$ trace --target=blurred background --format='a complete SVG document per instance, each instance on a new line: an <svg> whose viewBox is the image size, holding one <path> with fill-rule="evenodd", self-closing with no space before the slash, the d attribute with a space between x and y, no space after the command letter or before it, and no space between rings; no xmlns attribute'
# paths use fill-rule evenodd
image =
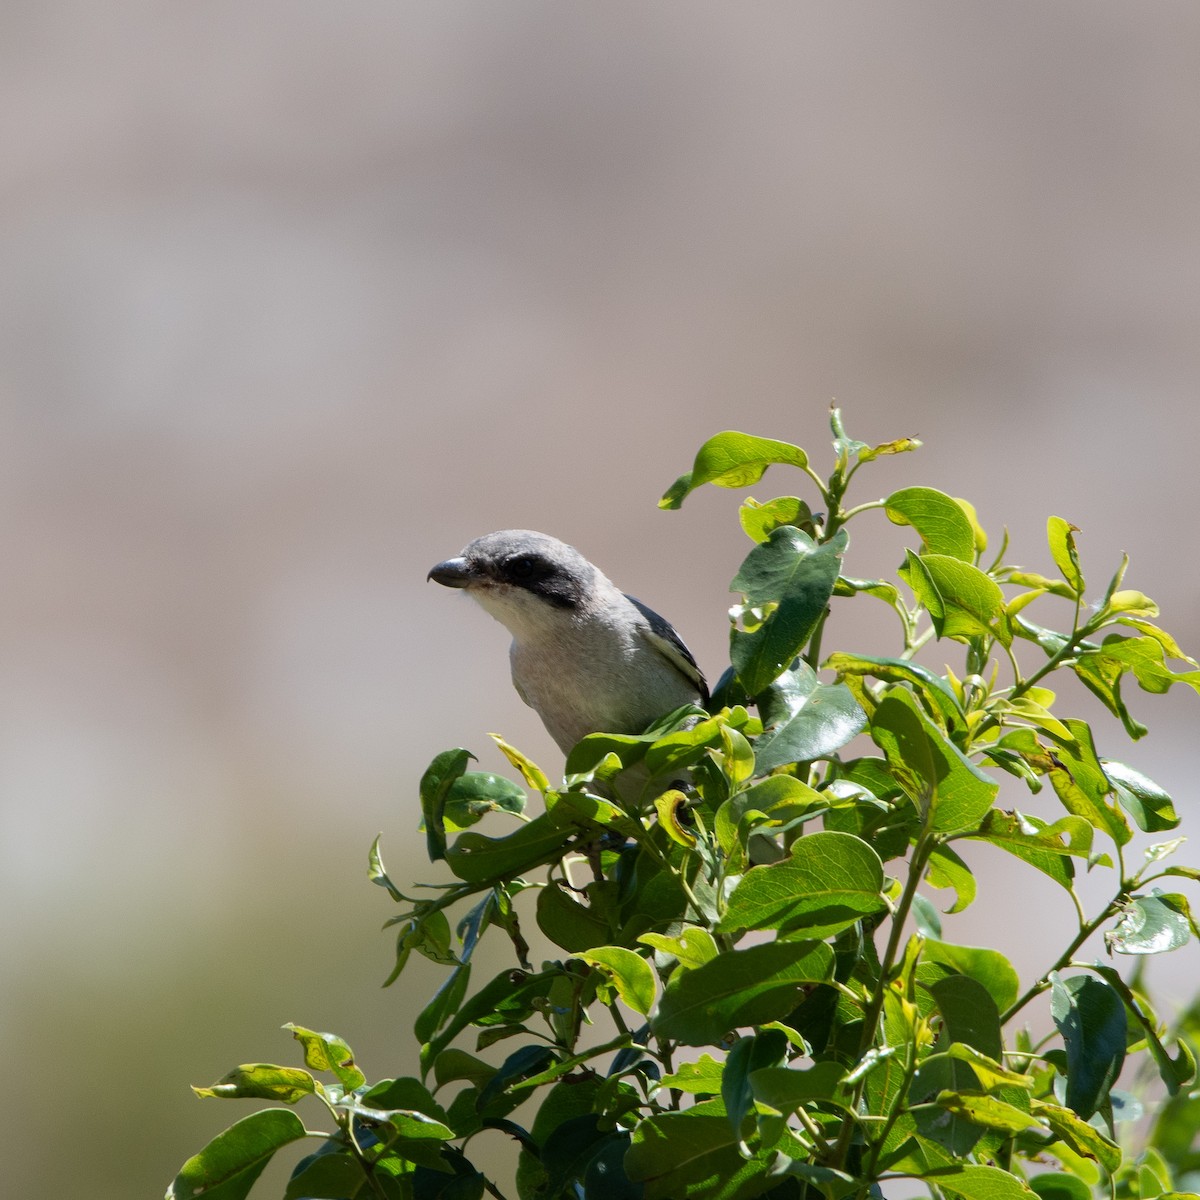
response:
<svg viewBox="0 0 1200 1200"><path fill-rule="evenodd" d="M1200 432L1200 10L1193 3L757 3L490 3L9 0L0 11L0 527L6 576L0 596L0 1022L15 1056L0 1131L0 1188L7 1196L159 1196L185 1158L253 1105L197 1101L188 1090L245 1061L297 1061L284 1020L344 1035L373 1079L414 1070L411 1018L442 977L434 967L388 991L390 902L364 875L373 835L397 879L434 877L416 837L416 782L434 752L463 744L500 770L486 731L500 730L555 772L562 759L508 684L504 631L464 599L425 582L426 570L479 533L507 526L539 527L577 545L621 585L671 617L713 679L726 661L728 583L749 545L736 525L736 495L708 489L671 514L654 504L708 436L727 426L801 443L825 466L831 398L864 441L921 436L925 450L863 471L859 501L920 482L972 499L995 541L1007 521L1020 563L1048 572L1043 521L1052 511L1080 525L1084 569L1101 590L1124 550L1134 558L1128 583L1154 596L1183 645L1200 646L1196 448ZM1197 695L1148 696L1130 687L1130 704L1154 732L1135 747L1083 697L1104 755L1127 760L1173 791L1186 823L1197 823ZM970 913L948 920L947 938L1004 945L1028 981L1045 968L1048 950L1022 928L1032 912L1050 940L1071 925L1065 897L1028 891L1023 871L1006 930ZM855 524L849 570L860 577L894 569L905 538L874 516ZM860 598L825 644L886 654L893 635ZM1152 978L1178 1000L1200 979L1194 946L1152 963ZM751 491L762 500L796 487L779 468Z"/></svg>

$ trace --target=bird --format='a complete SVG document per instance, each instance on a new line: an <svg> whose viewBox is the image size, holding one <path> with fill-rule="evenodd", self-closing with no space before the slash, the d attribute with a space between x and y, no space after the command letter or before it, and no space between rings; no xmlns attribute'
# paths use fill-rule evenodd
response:
<svg viewBox="0 0 1200 1200"><path fill-rule="evenodd" d="M667 713L686 705L707 704L710 696L705 678L692 653L669 622L636 598L623 593L575 548L553 537L532 530L506 529L483 535L466 544L460 555L434 565L426 578L448 587L461 589L511 633L510 664L513 684L521 699L537 713L555 743L566 756L583 737L596 732L638 734Z"/></svg>

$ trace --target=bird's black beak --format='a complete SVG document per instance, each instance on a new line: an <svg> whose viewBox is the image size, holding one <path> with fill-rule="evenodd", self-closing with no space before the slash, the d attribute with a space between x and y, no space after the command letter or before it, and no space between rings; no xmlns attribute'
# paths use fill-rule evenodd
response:
<svg viewBox="0 0 1200 1200"><path fill-rule="evenodd" d="M427 579L431 579L447 587L460 588L465 588L473 581L475 575L466 559L462 557L457 557L436 564L428 573Z"/></svg>

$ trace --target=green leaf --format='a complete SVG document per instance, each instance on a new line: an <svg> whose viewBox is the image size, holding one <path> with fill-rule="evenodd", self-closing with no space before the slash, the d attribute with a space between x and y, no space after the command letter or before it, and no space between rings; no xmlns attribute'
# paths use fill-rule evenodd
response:
<svg viewBox="0 0 1200 1200"><path fill-rule="evenodd" d="M360 1096L361 1107L388 1112L415 1113L436 1123L445 1124L447 1118L444 1110L436 1101L427 1087L413 1076L381 1080ZM424 1138L438 1136L427 1130L422 1130L418 1136ZM488 1067L489 1079L496 1069Z"/></svg>
<svg viewBox="0 0 1200 1200"><path fill-rule="evenodd" d="M962 946L946 942L927 941L922 949L922 965L918 970L918 978L929 964L942 967L945 973L955 973L968 976L982 985L990 995L999 1012L1003 1012L1013 1004L1019 991L1019 979L1015 970L1003 954L990 948ZM993 1047L972 1042L983 1052L992 1053Z"/></svg>
<svg viewBox="0 0 1200 1200"><path fill-rule="evenodd" d="M968 1064L977 1078L980 1085L985 1091L991 1091L999 1088L1012 1087L1028 1090L1032 1088L1035 1081L1032 1076L1011 1070L995 1059L985 1054L963 1041L955 1041L943 1052L949 1057ZM935 1056L931 1055L926 1061L931 1061Z"/></svg>
<svg viewBox="0 0 1200 1200"><path fill-rule="evenodd" d="M557 857L577 830L559 826L546 814L542 814L509 835L501 838L490 838L474 832L462 833L445 853L444 857L457 877L469 883L479 883L510 878Z"/></svg>
<svg viewBox="0 0 1200 1200"><path fill-rule="evenodd" d="M1045 1172L1030 1178L1029 1185L1041 1200L1092 1200L1092 1190L1082 1180L1075 1176L1056 1172Z"/></svg>
<svg viewBox="0 0 1200 1200"><path fill-rule="evenodd" d="M1066 856L1090 857L1093 833L1092 826L1082 817L1066 816L1051 824L1032 816L992 809L986 815L978 831L967 836L989 842L1035 867L1067 889L1073 885L1074 867Z"/></svg>
<svg viewBox="0 0 1200 1200"><path fill-rule="evenodd" d="M291 1105L306 1095L313 1094L317 1085L311 1074L302 1070L261 1063L240 1065L214 1084L207 1087L192 1087L198 1097L233 1098L254 1098L274 1100Z"/></svg>
<svg viewBox="0 0 1200 1200"><path fill-rule="evenodd" d="M470 999L461 1005L441 1031L423 1045L421 1053L423 1075L439 1055L462 1030L471 1024L517 1026L534 1011L534 1002L547 994L555 980L563 974L563 968L556 964L536 974L517 970L502 971Z"/></svg>
<svg viewBox="0 0 1200 1200"><path fill-rule="evenodd" d="M773 529L783 525L791 525L802 528L811 533L813 526L813 515L808 505L799 497L786 496L761 504L749 497L744 501L739 511L739 519L743 529L751 539L757 542L765 542Z"/></svg>
<svg viewBox="0 0 1200 1200"><path fill-rule="evenodd" d="M443 823L447 832L459 832L478 822L487 812L498 811L519 814L524 811L527 799L525 790L505 777L487 772L465 772L452 782L443 810Z"/></svg>
<svg viewBox="0 0 1200 1200"><path fill-rule="evenodd" d="M609 943L614 931L606 916L592 908L577 901L559 880L552 879L539 891L536 907L537 922L540 929L557 945L573 955Z"/></svg>
<svg viewBox="0 0 1200 1200"><path fill-rule="evenodd" d="M292 1023L283 1025L303 1047L305 1063L310 1069L332 1073L347 1091L352 1091L365 1084L365 1077L355 1063L353 1052L344 1040L333 1034L316 1032Z"/></svg>
<svg viewBox="0 0 1200 1200"><path fill-rule="evenodd" d="M992 1096L943 1090L936 1097L934 1102L954 1116L960 1117L985 1128L997 1130L1007 1135L1015 1134L1030 1128L1044 1128L1031 1114Z"/></svg>
<svg viewBox="0 0 1200 1200"><path fill-rule="evenodd" d="M1132 816L1139 828L1146 832L1158 832L1176 828L1180 822L1171 798L1159 785L1136 770L1121 763L1101 759L1104 774L1113 786L1119 803Z"/></svg>
<svg viewBox="0 0 1200 1200"><path fill-rule="evenodd" d="M198 1154L187 1160L166 1193L167 1200L197 1200L202 1196L207 1200L243 1200L276 1151L288 1144L306 1137L306 1130L297 1116L289 1110L272 1108L253 1114L237 1122L217 1136Z"/></svg>
<svg viewBox="0 0 1200 1200"><path fill-rule="evenodd" d="M683 968L688 969L700 966L716 957L719 951L714 938L708 930L697 926L684 926L677 937L647 932L638 938L639 942L650 946L660 953L673 955Z"/></svg>
<svg viewBox="0 0 1200 1200"><path fill-rule="evenodd" d="M632 950L615 946L603 946L578 955L585 961L600 969L611 981L622 1002L629 1008L643 1016L648 1015L656 997L656 986L654 973L646 960Z"/></svg>
<svg viewBox="0 0 1200 1200"><path fill-rule="evenodd" d="M651 1025L657 1036L669 1038L686 1045L706 1046L718 1043L730 1030L784 1018L798 1005L807 984L825 982L832 976L833 950L822 941L775 942L727 952L695 969L673 974L667 985Z"/></svg>
<svg viewBox="0 0 1200 1200"><path fill-rule="evenodd" d="M362 1166L350 1150L338 1153L315 1154L298 1164L287 1184L282 1200L313 1200L332 1197L341 1200L358 1197L368 1181Z"/></svg>
<svg viewBox="0 0 1200 1200"><path fill-rule="evenodd" d="M838 1090L846 1074L845 1068L835 1061L821 1061L806 1069L790 1067L766 1067L755 1070L750 1076L750 1084L755 1100L784 1114L794 1112L813 1102L833 1102L848 1108L848 1101L837 1099Z"/></svg>
<svg viewBox="0 0 1200 1200"><path fill-rule="evenodd" d="M924 667L906 660L872 657L835 652L825 662L825 667L836 671L840 675L869 675L888 682L909 683L925 700L951 734L963 733L967 727L966 717L952 688L942 677Z"/></svg>
<svg viewBox="0 0 1200 1200"><path fill-rule="evenodd" d="M753 1110L754 1098L750 1081L750 1075L760 1069L783 1066L787 1059L788 1040L780 1030L774 1029L739 1039L728 1052L722 1077L721 1094L734 1135L738 1135L745 1117Z"/></svg>
<svg viewBox="0 0 1200 1200"><path fill-rule="evenodd" d="M1070 588L1074 598L1082 597L1085 589L1085 582L1081 571L1073 533L1079 532L1079 528L1059 517L1051 516L1047 524L1047 534L1050 551L1055 564Z"/></svg>
<svg viewBox="0 0 1200 1200"><path fill-rule="evenodd" d="M1121 1165L1122 1155L1120 1148L1101 1134L1099 1130L1070 1109L1035 1099L1031 1099L1031 1111L1038 1119L1048 1125L1056 1137L1082 1158L1097 1160L1109 1173L1115 1172Z"/></svg>
<svg viewBox="0 0 1200 1200"><path fill-rule="evenodd" d="M937 636L963 641L994 637L1006 646L1011 644L1012 634L1006 618L1004 597L998 584L976 566L949 555L925 554L918 557L908 550L905 564L898 572L910 585L918 599L929 611Z"/></svg>
<svg viewBox="0 0 1200 1200"><path fill-rule="evenodd" d="M1079 656L1078 663L1092 666L1105 677L1131 672L1142 689L1153 694L1163 694L1176 683L1184 683L1200 693L1200 670L1177 672L1166 666L1164 647L1160 641L1151 637L1126 637L1112 633L1104 639L1099 649Z"/></svg>
<svg viewBox="0 0 1200 1200"><path fill-rule="evenodd" d="M769 929L821 939L845 929L865 915L883 910L883 865L877 853L862 840L848 833L826 831L799 838L793 845L790 858L772 865L755 867L748 871L734 890L717 930L724 933Z"/></svg>
<svg viewBox="0 0 1200 1200"><path fill-rule="evenodd" d="M659 502L659 508L678 509L689 493L706 483L728 488L746 487L758 481L769 466L775 464L790 465L803 469L809 464L807 454L799 447L786 443L733 431L724 431L707 440L697 453L692 470L679 478L667 491Z"/></svg>
<svg viewBox="0 0 1200 1200"><path fill-rule="evenodd" d="M761 775L791 762L806 762L831 755L852 740L866 725L866 714L849 689L843 684L822 684L808 663L798 660L793 666L778 676L758 697L758 707L763 719L764 732L754 743L756 769Z"/></svg>
<svg viewBox="0 0 1200 1200"><path fill-rule="evenodd" d="M471 967L469 961L451 972L434 996L414 1020L414 1034L419 1042L428 1042L433 1036L458 1009L469 985Z"/></svg>
<svg viewBox="0 0 1200 1200"><path fill-rule="evenodd" d="M882 456L891 455L914 451L921 447L922 443L919 439L907 437L893 440L859 450L856 456L860 462L865 463Z"/></svg>
<svg viewBox="0 0 1200 1200"><path fill-rule="evenodd" d="M825 812L836 799L819 793L791 775L775 775L762 780L744 791L735 794L721 804L714 820L714 831L724 854L744 866L744 853L750 835L756 830L773 833L813 818Z"/></svg>
<svg viewBox="0 0 1200 1200"><path fill-rule="evenodd" d="M1081 975L1064 980L1056 973L1052 973L1051 1014L1063 1038L1067 1056L1066 1105L1085 1121L1101 1107L1118 1077L1125 1057L1127 1024L1124 1004L1117 992L1103 982L1091 976Z"/></svg>
<svg viewBox="0 0 1200 1200"><path fill-rule="evenodd" d="M454 783L465 772L467 762L475 757L462 747L444 751L436 756L423 775L419 787L421 808L426 837L428 858L433 862L445 858L446 842L443 813Z"/></svg>
<svg viewBox="0 0 1200 1200"><path fill-rule="evenodd" d="M946 1038L953 1044L962 1044L994 1061L1002 1058L1003 1050L999 1009L995 998L982 982L966 974L954 974L928 982L926 986L943 1018ZM918 967L918 978L923 973Z"/></svg>
<svg viewBox="0 0 1200 1200"><path fill-rule="evenodd" d="M660 1082L661 1087L675 1089L692 1095L720 1095L725 1062L713 1059L710 1054L703 1054L697 1062L681 1064L677 1071L662 1078Z"/></svg>
<svg viewBox="0 0 1200 1200"><path fill-rule="evenodd" d="M734 610L740 615L745 629L731 628L731 661L746 692L755 697L774 681L801 651L818 624L831 597L848 539L844 530L820 545L800 530L787 525L773 531L766 542L753 547L731 584L731 589L742 592L746 602Z"/></svg>
<svg viewBox="0 0 1200 1200"><path fill-rule="evenodd" d="M952 1166L931 1168L926 1177L939 1187L963 1197L967 1200L1031 1200L1032 1194L1028 1186L1012 1174L995 1167L976 1165L956 1164Z"/></svg>
<svg viewBox="0 0 1200 1200"><path fill-rule="evenodd" d="M1067 719L1064 723L1073 735L1075 746L1058 745L1050 756L1051 768L1046 772L1058 797L1068 811L1084 818L1095 828L1108 834L1119 845L1127 844L1132 834L1121 812L1106 800L1113 788L1095 752L1092 733L1087 723L1074 719Z"/></svg>
<svg viewBox="0 0 1200 1200"><path fill-rule="evenodd" d="M976 895L976 882L970 869L957 853L944 843L935 847L930 856L927 878L932 887L939 888L953 888L956 894L955 903L948 909L944 910L948 915L962 911L972 903Z"/></svg>
<svg viewBox="0 0 1200 1200"><path fill-rule="evenodd" d="M639 1122L633 1130L631 1146L625 1158L625 1167L630 1179L645 1183L647 1197L669 1197L673 1200L715 1195L718 1181L728 1181L741 1167L741 1156L737 1148L737 1137L731 1129L723 1104L717 1099L695 1105L686 1111L664 1113ZM712 1191L703 1190L706 1183Z"/></svg>
<svg viewBox="0 0 1200 1200"><path fill-rule="evenodd" d="M1176 949L1186 944L1189 939L1189 914L1186 898L1179 895L1165 895L1155 889L1152 895L1135 897L1126 904L1116 927L1105 935L1105 942L1110 951L1133 955L1145 955L1161 953Z"/></svg>
<svg viewBox="0 0 1200 1200"><path fill-rule="evenodd" d="M522 752L495 733L489 735L497 747L513 767L518 770L528 787L544 794L549 790L549 782L543 771Z"/></svg>
<svg viewBox="0 0 1200 1200"><path fill-rule="evenodd" d="M974 828L990 807L998 788L997 782L973 764L934 726L920 709L911 693L901 686L890 691L878 705L872 721L871 736L883 751L893 774L924 814L928 812L931 830L948 833Z"/></svg>
<svg viewBox="0 0 1200 1200"><path fill-rule="evenodd" d="M948 555L964 562L972 562L975 554L975 535L971 519L960 503L944 493L928 487L909 487L893 493L884 501L886 515L895 524L912 526L921 538L923 553Z"/></svg>

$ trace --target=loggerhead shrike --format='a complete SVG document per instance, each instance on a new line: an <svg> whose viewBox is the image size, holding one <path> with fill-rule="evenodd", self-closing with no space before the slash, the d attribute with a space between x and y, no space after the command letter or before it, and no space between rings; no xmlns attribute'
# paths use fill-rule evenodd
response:
<svg viewBox="0 0 1200 1200"><path fill-rule="evenodd" d="M527 530L503 530L475 538L458 556L435 565L427 577L448 587L462 588L514 636L509 650L513 684L524 702L534 709L564 754L586 735L595 732L638 733L671 710L690 703L706 703L709 695L705 679L686 645L668 622L639 601L620 592L607 577L569 545L547 535Z"/></svg>

